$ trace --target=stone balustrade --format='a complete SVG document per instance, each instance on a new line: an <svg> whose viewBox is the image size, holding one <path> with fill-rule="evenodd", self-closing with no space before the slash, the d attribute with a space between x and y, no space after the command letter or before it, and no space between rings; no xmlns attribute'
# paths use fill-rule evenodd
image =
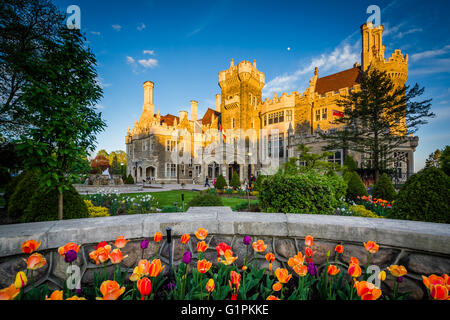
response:
<svg viewBox="0 0 450 320"><path fill-rule="evenodd" d="M357 257L362 265L367 264L367 253L362 244L372 239L380 245L379 251L372 255L371 263L379 266L383 269L392 264L401 264L407 268L408 273L400 287L400 292L410 291L414 299L427 298L428 294L422 283L421 275L450 273L450 225L410 221L337 216L267 213L234 212L228 207L192 207L185 213L160 213L137 215L130 215L6 225L0 226L0 288L4 288L13 282L16 272L25 269L26 265L23 259L27 257L21 251L21 244L25 241L31 239L43 242L37 251L46 257L48 264L35 272L37 280L36 284L48 283L51 288L60 288L67 276L66 271L67 265L57 252L57 248L69 242L82 244L76 264L80 266L82 275L82 285L92 284L95 270L100 267L89 260L89 254L100 241L113 242L117 237L122 235L131 240L122 251L128 257L122 261L122 266L132 271L141 257L148 258L158 252L163 263L167 264L169 255L168 246L165 239L157 246L152 240L155 232L159 231L166 235L166 227L171 227L174 238L173 258L175 264L180 263L182 250L179 238L184 233L191 233L190 249L195 253L197 240L193 233L201 227L210 231L206 240L210 247L205 253L205 258L215 263L218 257L214 247L221 242L229 243L238 257L237 264L242 265L247 249L241 239L246 235L251 235L253 242L261 238L268 245L267 252L273 252L276 257L274 268L279 266L289 268L286 261L299 251L305 252L304 237L311 234L315 240L315 249L314 262L321 268L326 261L326 255L329 250L334 262L334 249L337 243L344 244L344 251L337 263L345 273L351 256ZM388 275L388 279L382 283L382 292L391 293L393 286L392 277ZM150 247L143 251L140 247L140 241L145 238L150 239ZM254 257L260 266L269 267L263 255ZM110 263L107 270L112 270Z"/></svg>

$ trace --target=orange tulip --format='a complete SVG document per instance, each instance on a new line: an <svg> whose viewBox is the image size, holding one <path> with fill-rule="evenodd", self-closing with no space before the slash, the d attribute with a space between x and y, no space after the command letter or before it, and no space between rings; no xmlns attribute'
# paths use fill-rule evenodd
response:
<svg viewBox="0 0 450 320"><path fill-rule="evenodd" d="M313 240L314 242L314 238L310 235L307 235L305 238L305 245L308 246L312 246L314 245Z"/></svg>
<svg viewBox="0 0 450 320"><path fill-rule="evenodd" d="M121 249L114 249L109 255L110 260L112 264L116 264L121 262L124 258L128 257L128 255L124 256L120 250Z"/></svg>
<svg viewBox="0 0 450 320"><path fill-rule="evenodd" d="M296 274L302 277L306 275L308 273L308 269L306 265L305 265L298 264L293 267L294 272L298 273Z"/></svg>
<svg viewBox="0 0 450 320"><path fill-rule="evenodd" d="M393 276L397 277L401 277L407 274L407 271L405 267L401 265L400 266L396 265L392 265L389 267L387 267L387 270L389 270Z"/></svg>
<svg viewBox="0 0 450 320"><path fill-rule="evenodd" d="M27 269L35 270L40 268L46 265L46 260L41 254L37 253L33 253L33 254L29 256L27 260L24 259L24 260L27 264Z"/></svg>
<svg viewBox="0 0 450 320"><path fill-rule="evenodd" d="M203 240L207 237L208 233L208 230L207 230L203 228L199 228L198 231L195 232L195 236L196 236L198 240Z"/></svg>
<svg viewBox="0 0 450 320"><path fill-rule="evenodd" d="M424 285L426 286L426 288L430 290L432 286L439 285L445 285L445 279L434 274L433 274L428 277L422 276Z"/></svg>
<svg viewBox="0 0 450 320"><path fill-rule="evenodd" d="M307 257L311 257L315 254L316 250L313 251L310 247L308 247L305 249L305 253Z"/></svg>
<svg viewBox="0 0 450 320"><path fill-rule="evenodd" d="M447 274L443 274L442 277L444 278L445 284L445 285L450 292L450 278Z"/></svg>
<svg viewBox="0 0 450 320"><path fill-rule="evenodd" d="M444 285L433 285L432 287L431 285L430 293L431 297L436 300L449 300L449 297L448 292L449 294L448 288Z"/></svg>
<svg viewBox="0 0 450 320"><path fill-rule="evenodd" d="M181 243L183 244L187 244L187 243L190 239L190 235L188 234L183 234L181 238Z"/></svg>
<svg viewBox="0 0 450 320"><path fill-rule="evenodd" d="M16 288L15 288L14 284L12 284L8 287L0 290L0 300L12 300L20 293L20 289Z"/></svg>
<svg viewBox="0 0 450 320"><path fill-rule="evenodd" d="M146 296L150 295L152 287L151 280L146 277L145 277L137 281L137 287L142 296L142 299L140 300L144 300Z"/></svg>
<svg viewBox="0 0 450 320"><path fill-rule="evenodd" d="M210 293L214 290L215 286L214 280L212 279L213 278L209 279L206 285L206 291Z"/></svg>
<svg viewBox="0 0 450 320"><path fill-rule="evenodd" d="M343 252L343 246L341 245L337 245L335 248L335 252L339 253L340 254L344 253Z"/></svg>
<svg viewBox="0 0 450 320"><path fill-rule="evenodd" d="M157 244L158 243L162 240L162 233L160 232L156 232L154 235L154 240Z"/></svg>
<svg viewBox="0 0 450 320"><path fill-rule="evenodd" d="M224 255L223 253L224 258L223 260L220 256L218 259L218 261L225 265L229 265L233 263L238 257L233 257L233 252L231 250L227 249L226 251L225 249Z"/></svg>
<svg viewBox="0 0 450 320"><path fill-rule="evenodd" d="M357 258L353 257L351 257L349 265L350 264L358 264L359 266L359 260Z"/></svg>
<svg viewBox="0 0 450 320"><path fill-rule="evenodd" d="M272 287L272 290L275 291L280 291L282 288L282 284L280 282L276 282Z"/></svg>
<svg viewBox="0 0 450 320"><path fill-rule="evenodd" d="M206 241L201 241L197 243L197 251L200 252L204 252L208 247L208 245L204 242Z"/></svg>
<svg viewBox="0 0 450 320"><path fill-rule="evenodd" d="M236 292L239 292L239 288L241 280L241 275L238 273L234 271L231 271L230 274L230 279L229 281L231 289L234 287L232 286L233 284L236 288Z"/></svg>
<svg viewBox="0 0 450 320"><path fill-rule="evenodd" d="M362 282L355 281L354 287L355 287L357 291L357 295L363 300L377 300L381 295L381 290L371 283L366 281L360 281Z"/></svg>
<svg viewBox="0 0 450 320"><path fill-rule="evenodd" d="M100 291L103 296L104 297L98 297L95 299L100 300L117 300L118 297L124 293L125 289L125 287L120 287L118 283L115 281L107 280L102 283L100 287Z"/></svg>
<svg viewBox="0 0 450 320"><path fill-rule="evenodd" d="M290 258L289 257L288 264L291 267L293 267L297 265L303 265L304 261L305 258L301 252L297 252L299 253L295 256Z"/></svg>
<svg viewBox="0 0 450 320"><path fill-rule="evenodd" d="M277 278L279 282L283 284L288 282L291 279L292 275L288 273L288 270L284 268L277 268L276 272L275 270L275 275Z"/></svg>
<svg viewBox="0 0 450 320"><path fill-rule="evenodd" d="M46 295L45 300L63 300L63 291L61 290L56 290L54 291L53 291L49 298Z"/></svg>
<svg viewBox="0 0 450 320"><path fill-rule="evenodd" d="M334 276L340 272L340 269L338 268L334 265L329 265L327 269L327 273L332 276Z"/></svg>
<svg viewBox="0 0 450 320"><path fill-rule="evenodd" d="M263 240L258 240L255 242L253 242L252 246L255 251L258 252L263 252L267 249L267 245L265 245Z"/></svg>
<svg viewBox="0 0 450 320"><path fill-rule="evenodd" d="M247 266L243 265L241 269L243 271L247 270Z"/></svg>
<svg viewBox="0 0 450 320"><path fill-rule="evenodd" d="M351 264L350 263L348 270L348 274L352 277L356 278L361 276L362 272L361 267L357 264L353 264L355 263Z"/></svg>
<svg viewBox="0 0 450 320"><path fill-rule="evenodd" d="M71 297L66 299L67 300L86 300L86 298L82 297L77 297L79 296L75 295ZM98 298L96 299L101 300L102 300L104 299Z"/></svg>
<svg viewBox="0 0 450 320"><path fill-rule="evenodd" d="M267 253L265 256L266 260L270 263L272 263L275 259L275 255L272 253Z"/></svg>
<svg viewBox="0 0 450 320"><path fill-rule="evenodd" d="M374 253L376 253L379 249L379 245L375 244L377 243L373 241L369 241L366 243L364 243L364 246L367 251L373 254Z"/></svg>
<svg viewBox="0 0 450 320"><path fill-rule="evenodd" d="M162 266L161 263L160 259L153 259L149 266L148 272L150 277L157 277L160 273L165 267L166 266Z"/></svg>
<svg viewBox="0 0 450 320"><path fill-rule="evenodd" d="M78 253L81 245L78 245L72 242L71 242L69 243L68 243L62 247L59 247L58 250L58 254L59 252L60 256L65 257L65 255L69 250L73 250L77 252Z"/></svg>
<svg viewBox="0 0 450 320"><path fill-rule="evenodd" d="M212 265L212 263L204 259L199 261L198 261L197 265L197 269L201 274L208 272Z"/></svg>
<svg viewBox="0 0 450 320"><path fill-rule="evenodd" d="M96 264L102 263L106 262L109 258L109 255L111 251L111 247L110 245L106 245L102 247L99 247L94 251L89 254L89 257L96 262Z"/></svg>
<svg viewBox="0 0 450 320"><path fill-rule="evenodd" d="M115 241L114 246L117 248L121 249L131 240L127 240L123 237L125 236L119 236Z"/></svg>
<svg viewBox="0 0 450 320"><path fill-rule="evenodd" d="M266 300L281 300L275 296L271 295L267 297Z"/></svg>
<svg viewBox="0 0 450 320"><path fill-rule="evenodd" d="M26 240L21 246L22 251L26 254L30 254L37 250L40 245L41 245L42 241L39 242L39 243L35 240Z"/></svg>

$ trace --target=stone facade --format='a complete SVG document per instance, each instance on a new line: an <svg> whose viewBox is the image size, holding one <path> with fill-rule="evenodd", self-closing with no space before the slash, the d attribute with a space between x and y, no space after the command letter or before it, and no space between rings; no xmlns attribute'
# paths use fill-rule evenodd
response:
<svg viewBox="0 0 450 320"><path fill-rule="evenodd" d="M362 43L361 64L356 62L353 68L320 78L317 67L307 89L302 93L295 91L289 94L284 91L279 98L276 91L272 99L262 100L262 90L265 84L265 74L257 69L256 62L243 61L235 65L232 58L229 68L219 72L218 76L221 93L216 95L216 110L209 108L202 119L198 119L198 101L190 100L190 118L187 111L180 111L178 116L169 114L162 116L159 111L155 112L153 101L154 83L150 81L144 82L144 103L142 115L132 130L128 129L126 137L127 161L127 174L131 173L137 182L147 179L175 183L204 183L207 177L212 180L222 173L229 182L234 172L238 173L242 182L248 181L250 175L269 174L290 157L297 156L297 145L303 143L314 148L313 152L319 151L326 144L316 134L318 130L336 129L336 125L331 123L344 109L336 104L337 100L352 90L359 90L359 75L371 68L376 68L387 72L398 86L405 85L408 74L408 56L397 50L386 60L384 56L385 47L382 43L383 26L374 27L365 23L361 28ZM405 142L397 151L399 160L395 165L404 179L414 172L414 151L418 144L417 137L405 137ZM329 160L342 164L343 158L342 150L335 150L335 155ZM363 163L365 159L363 154L352 154L358 163ZM406 123L402 122L391 129L401 132Z"/></svg>
<svg viewBox="0 0 450 320"><path fill-rule="evenodd" d="M380 246L379 252L372 255L371 263L378 265L383 269L392 264L401 264L407 268L408 273L400 287L400 292L410 291L412 299L428 299L428 294L421 281L421 275L450 273L450 229L448 224L427 223L397 220L331 216L299 214L233 212L227 207L191 208L185 213L168 213L54 221L0 226L0 288L6 287L13 282L17 272L26 268L20 248L22 242L31 239L43 242L38 251L46 257L48 264L35 273L36 284L48 283L51 288L60 288L65 280L67 265L57 252L57 248L69 242L74 242L82 245L76 263L81 269L82 285L89 285L93 283L94 273L97 269L103 272L103 266L99 266L89 260L89 254L98 242L103 241L113 242L118 236L122 235L131 240L122 251L128 257L121 262L121 268L127 268L130 274L141 257L148 259L158 252L164 265L168 265L169 257L168 245L164 237L160 245L156 245L151 239L157 230L166 235L166 228L171 227L174 240L173 255L175 265L180 264L181 254L180 236L184 233L192 234L188 249L195 252L197 241L193 233L202 226L209 231L206 242L210 245L204 256L213 263L217 263L217 254L214 248L221 242L225 242L233 247L233 252L238 256L237 265L241 266L248 251L242 240L245 235L250 235L253 242L261 238L268 246L266 252L273 252L276 257L274 267L284 267L291 270L287 263L288 259L300 251L304 253L305 246L304 241L306 234L314 236L315 262L321 270L326 262L326 253L330 251L330 261L334 261L334 249L337 244L343 244L345 250L336 263L345 273L351 256L357 257L362 265L367 264L367 254L362 243L374 239ZM268 267L263 254L254 255L250 246L248 258L257 260L260 266ZM391 294L393 286L392 277L388 274L388 278L382 285L383 294ZM140 242L143 238L150 239L150 246L142 252ZM112 273L113 267L108 263L107 271ZM193 261L196 262L197 254L194 252Z"/></svg>

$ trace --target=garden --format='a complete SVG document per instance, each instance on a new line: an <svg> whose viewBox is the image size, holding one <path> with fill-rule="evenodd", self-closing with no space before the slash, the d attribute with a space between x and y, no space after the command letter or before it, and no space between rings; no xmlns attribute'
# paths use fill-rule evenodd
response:
<svg viewBox="0 0 450 320"><path fill-rule="evenodd" d="M338 259L347 248L337 242L333 252L327 251L325 265L318 268L314 261L317 251L314 237L308 234L304 239L304 252L299 252L288 259L286 268L272 266L275 256L262 239L253 239L249 236L244 236L242 240L245 250L243 262L238 266L238 257L231 246L224 242L217 243L215 249L217 258L206 258L205 251L209 248L208 230L200 227L193 235L183 234L178 240L182 247L182 262L177 265L163 265L156 249L153 255L143 254L151 242L158 248L163 238L162 232L155 232L153 239L143 239L140 244L139 261L133 268L123 268L122 263L129 256L122 253L130 240L121 235L113 243L101 242L88 254L91 262L99 265L91 286L76 287L76 279L68 279L61 290L50 290L47 284L36 286L32 275L47 264L45 256L38 252L41 243L31 239L22 243L21 250L26 256L26 270L18 270L14 283L0 291L0 300L211 300L403 300L408 298L408 293L399 293L404 277L408 272L403 265L390 265L374 272L371 263L378 253L379 245L375 242L370 240L361 244L366 256L351 257L346 264L339 263ZM437 275L433 274L429 276L422 276L422 282L430 297L437 300L449 300L450 278L447 274ZM58 253L64 260L68 267L75 265L81 245L71 242L58 247ZM389 279L394 281L393 291L388 295L381 290L381 283ZM268 264L263 268L256 260L263 257ZM363 260L368 262L363 265ZM190 251L192 247L197 249Z"/></svg>

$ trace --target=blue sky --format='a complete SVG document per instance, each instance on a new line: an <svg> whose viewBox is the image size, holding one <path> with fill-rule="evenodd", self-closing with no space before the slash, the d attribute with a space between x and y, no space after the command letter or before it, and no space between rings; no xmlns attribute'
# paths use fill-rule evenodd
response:
<svg viewBox="0 0 450 320"><path fill-rule="evenodd" d="M367 7L374 4L381 8L381 22L384 26L383 42L386 47L386 59L396 48L409 55L409 76L407 84L425 86L425 92L420 99L433 98L432 109L436 116L418 130L419 145L415 153L415 171L423 167L429 153L450 143L450 36L448 24L449 1L421 1L407 0L385 1L237 1L232 0L158 1L96 1L52 0L64 12L69 5L76 4L81 8L81 28L98 60L98 74L105 93L98 106L108 126L98 137L97 149L125 150L125 136L127 127L131 128L142 112L143 98L143 82L149 80L155 82L154 105L163 115L169 113L178 115L179 110L190 110L189 100L199 101L199 118L210 107L215 107L215 94L221 92L218 83L218 72L229 67L231 57L237 63L243 60L256 61L258 69L265 73L266 85L263 91L263 98L291 91L304 92L315 66L319 67L319 77L350 68L354 62L360 61L361 42L359 28L368 18Z"/></svg>

